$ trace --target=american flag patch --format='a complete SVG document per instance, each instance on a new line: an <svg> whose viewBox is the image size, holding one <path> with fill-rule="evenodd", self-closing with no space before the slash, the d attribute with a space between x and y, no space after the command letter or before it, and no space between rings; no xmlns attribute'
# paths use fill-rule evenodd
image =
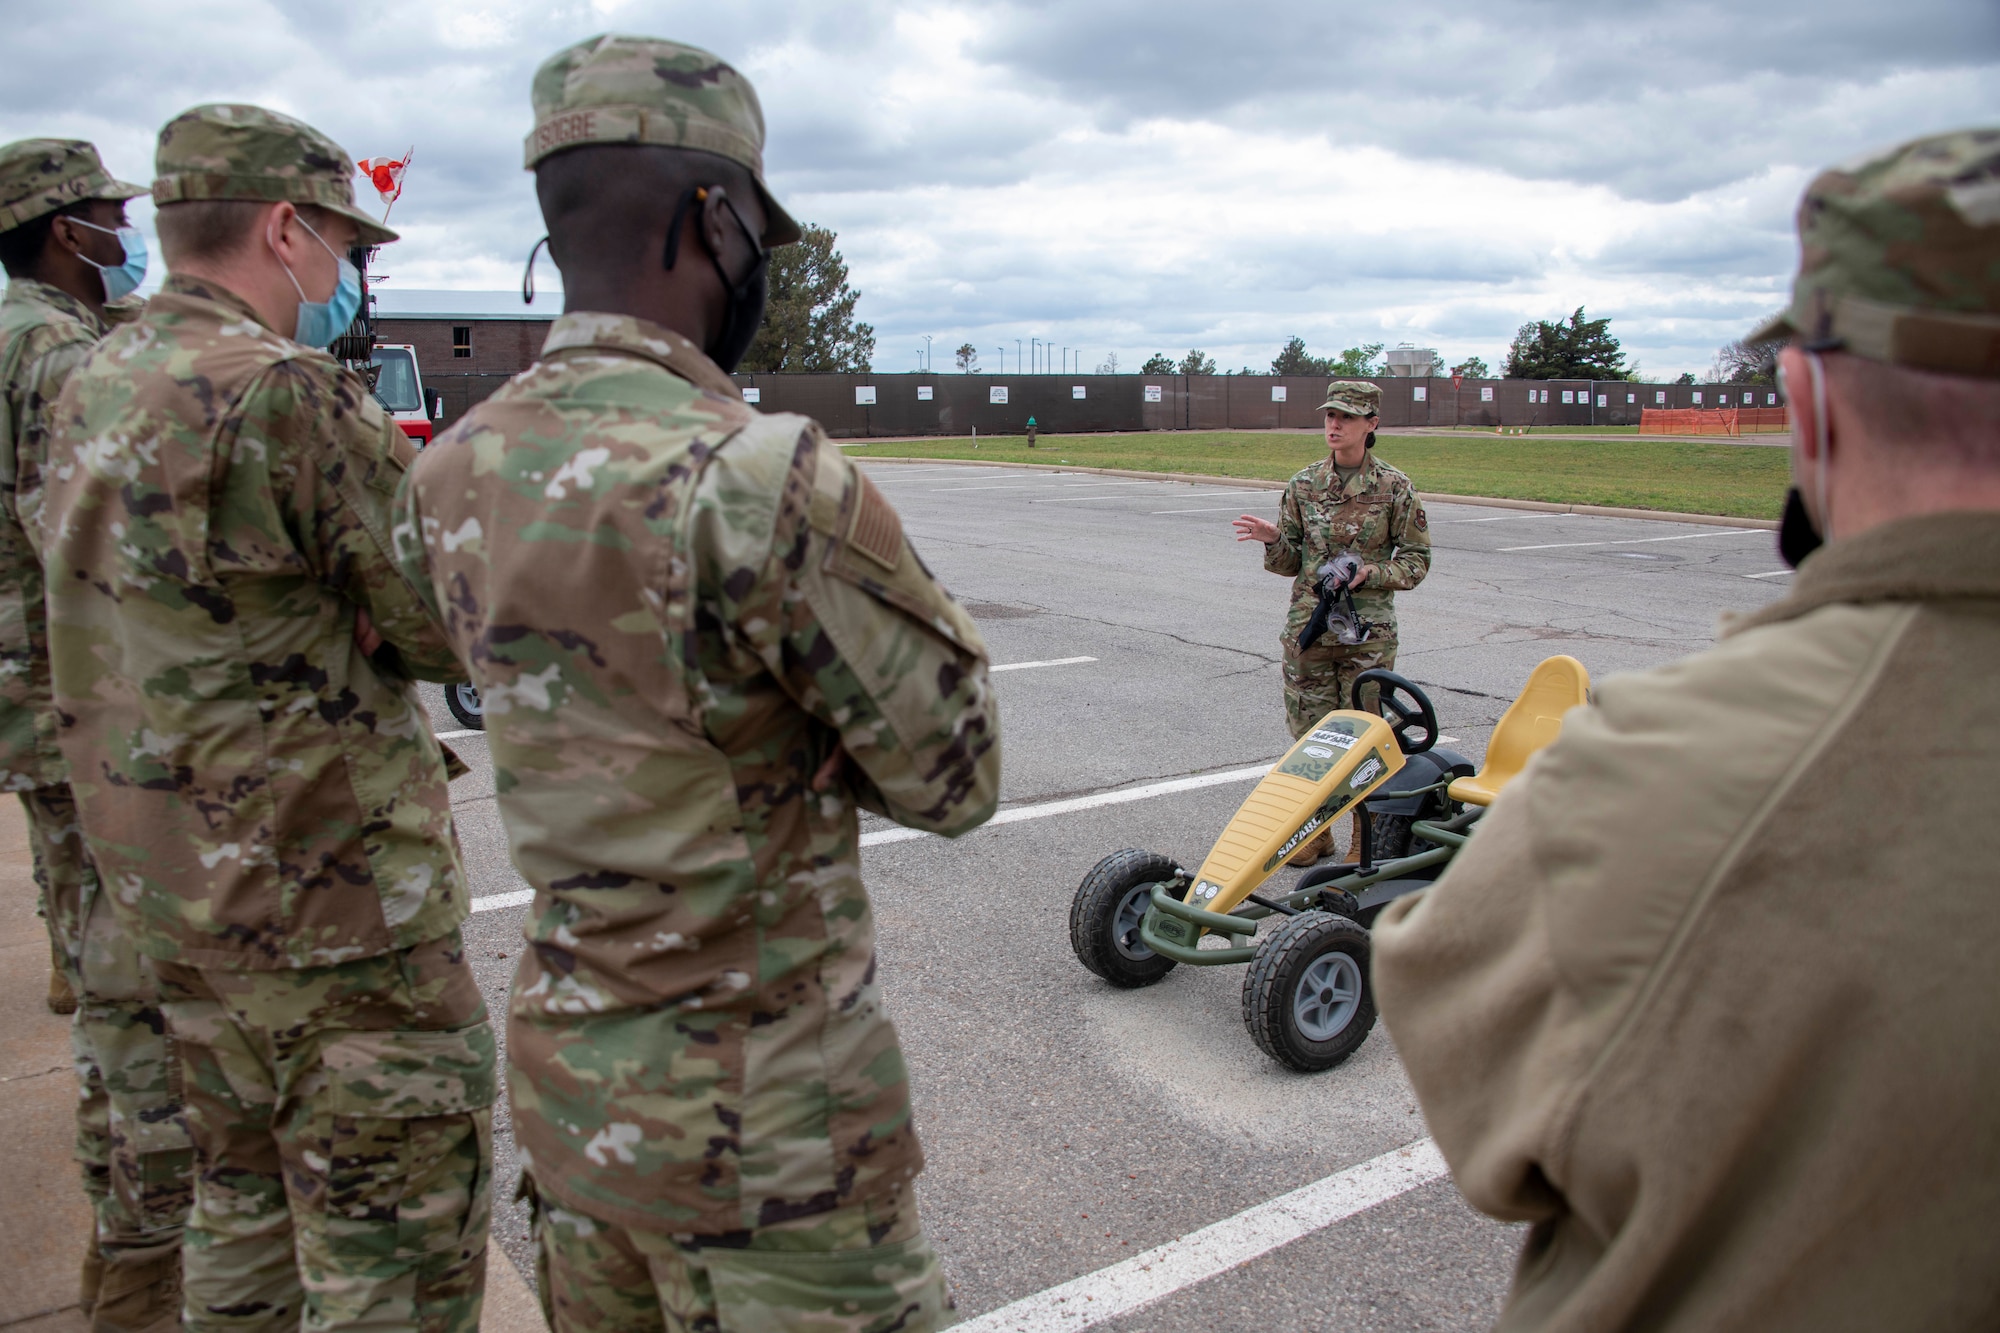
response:
<svg viewBox="0 0 2000 1333"><path fill-rule="evenodd" d="M847 539L849 545L892 572L899 567L903 544L903 535L898 515L868 477L856 469L858 491Z"/></svg>

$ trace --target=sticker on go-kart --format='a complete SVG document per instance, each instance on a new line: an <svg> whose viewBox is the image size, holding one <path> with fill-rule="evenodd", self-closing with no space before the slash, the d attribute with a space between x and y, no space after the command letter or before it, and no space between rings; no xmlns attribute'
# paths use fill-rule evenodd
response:
<svg viewBox="0 0 2000 1333"><path fill-rule="evenodd" d="M1366 786L1383 772L1385 765L1379 755L1374 755L1366 760L1349 779L1348 786L1352 789L1358 790Z"/></svg>
<svg viewBox="0 0 2000 1333"><path fill-rule="evenodd" d="M1340 724L1324 724L1307 734L1279 764L1277 771L1315 783L1320 782L1355 744L1358 737L1338 728Z"/></svg>
<svg viewBox="0 0 2000 1333"><path fill-rule="evenodd" d="M1263 868L1268 875L1282 862L1305 840L1327 824L1347 807L1354 798L1348 791L1338 791L1331 795L1313 815L1291 836L1265 864Z"/></svg>
<svg viewBox="0 0 2000 1333"><path fill-rule="evenodd" d="M1282 845L1271 861L1266 866L1267 870L1282 860L1292 852L1322 824L1326 812L1322 811L1306 821L1286 843Z"/></svg>

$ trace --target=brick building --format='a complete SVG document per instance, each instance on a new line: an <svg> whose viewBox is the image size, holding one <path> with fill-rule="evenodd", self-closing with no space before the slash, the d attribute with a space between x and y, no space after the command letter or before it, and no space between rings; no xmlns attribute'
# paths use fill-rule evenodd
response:
<svg viewBox="0 0 2000 1333"><path fill-rule="evenodd" d="M739 374L734 377L761 411L812 415L835 437L1023 432L1031 414L1045 433L1163 429L1315 429L1325 377L1017 374ZM1434 426L1636 426L1645 408L1775 407L1782 398L1771 386L1638 384L1625 382L1482 380L1387 375L1374 378L1383 387L1383 428ZM444 396L441 430L536 360L563 299L559 292L543 292L526 308L517 293L424 291L377 290L377 337L383 343L414 345L424 383Z"/></svg>
<svg viewBox="0 0 2000 1333"><path fill-rule="evenodd" d="M533 306L524 306L517 293L399 290L385 286L375 290L378 342L413 346L424 385L442 394L444 413L436 425L441 431L515 375L533 363L561 306L561 292L539 293Z"/></svg>

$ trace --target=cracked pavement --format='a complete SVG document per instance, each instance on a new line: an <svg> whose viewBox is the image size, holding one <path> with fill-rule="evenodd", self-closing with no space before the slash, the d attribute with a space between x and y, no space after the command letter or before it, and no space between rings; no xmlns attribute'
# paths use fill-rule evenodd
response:
<svg viewBox="0 0 2000 1333"><path fill-rule="evenodd" d="M1283 1072L1257 1051L1240 1022L1241 968L1181 968L1152 989L1116 993L1083 971L1069 952L1066 913L1077 882L1102 855L1133 845L1197 861L1250 787L1245 782L864 851L888 1002L903 1035L930 1165L919 1187L927 1227L969 1316L1119 1260L1419 1137L1425 1131L1385 1029L1379 1027L1350 1062L1319 1076ZM982 479L1020 481L1019 489L966 492L964 467L870 464L919 552L977 618L999 664L1090 656L1097 661L997 675L1005 753L1003 802L1020 805L1270 761L1289 744L1279 698L1277 637L1291 581L1262 572L1260 548L1236 542L1228 522L1239 512L1275 516L1277 491L1212 496L1216 483L1133 484L1087 474L980 471ZM1419 589L1399 595L1400 671L1432 691L1443 729L1476 761L1495 722L1535 663L1555 651L1577 655L1595 676L1656 665L1711 643L1720 611L1755 608L1783 594L1772 534L1715 535L1698 525L1433 504L1434 571ZM1118 1320L1116 1328L1486 1328L1498 1314L1520 1233L1473 1214L1441 1180ZM476 897L517 890L494 803L486 745L476 737L452 742L475 772L453 785L460 837ZM476 913L466 931L469 952L496 1018L503 1010L525 908ZM496 1118L496 1241L530 1273L505 1109ZM1672 535L1668 550L1597 545L1503 552L1513 545L1619 541ZM439 731L457 730L435 688L424 687ZM1080 498L1056 507L1030 503L1055 492Z"/></svg>

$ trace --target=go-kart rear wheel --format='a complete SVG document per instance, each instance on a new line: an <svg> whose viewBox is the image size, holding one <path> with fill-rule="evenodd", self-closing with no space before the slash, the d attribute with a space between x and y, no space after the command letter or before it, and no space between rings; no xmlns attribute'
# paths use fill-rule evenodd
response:
<svg viewBox="0 0 2000 1333"><path fill-rule="evenodd" d="M453 716L463 727L471 729L484 729L483 708L477 688L469 684L449 684L444 687L446 704Z"/></svg>
<svg viewBox="0 0 2000 1333"><path fill-rule="evenodd" d="M1150 896L1152 885L1175 878L1179 869L1170 857L1131 848L1104 857L1084 878L1073 900L1070 921L1071 944L1080 962L1093 973L1120 988L1137 988L1156 983L1176 966L1175 962L1154 952L1140 937L1140 924L1151 905Z"/></svg>
<svg viewBox="0 0 2000 1333"><path fill-rule="evenodd" d="M1295 916L1261 940L1243 982L1242 1009L1246 1027L1261 1049L1284 1065L1303 1072L1319 1072L1337 1065L1362 1045L1376 1021L1376 1011L1369 980L1370 942L1368 932L1354 921L1315 910Z"/></svg>

